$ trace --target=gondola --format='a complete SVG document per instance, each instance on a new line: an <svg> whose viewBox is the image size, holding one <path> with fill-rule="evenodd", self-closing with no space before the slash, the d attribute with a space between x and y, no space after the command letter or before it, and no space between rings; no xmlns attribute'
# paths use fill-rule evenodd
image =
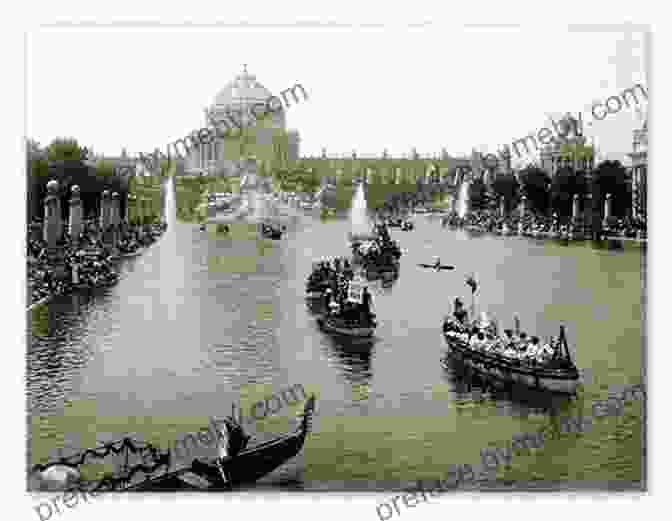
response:
<svg viewBox="0 0 672 521"><path fill-rule="evenodd" d="M535 389L564 394L575 394L579 381L579 372L570 357L563 326L560 330L560 340L565 352L564 358L542 365L511 359L500 354L472 349L464 339L456 335L451 335L446 329L446 323L444 322L443 334L448 346L448 355L475 371L509 383L519 383ZM441 362L443 368L448 368L448 361L445 357Z"/></svg>
<svg viewBox="0 0 672 521"><path fill-rule="evenodd" d="M87 453L102 457L111 453L119 454L125 449L135 453L149 456L150 464L140 464L128 469L119 476L108 476L97 482L79 482L75 487L89 492L116 491L148 492L153 491L218 491L229 490L254 483L280 466L299 453L311 428L315 405L315 395L306 400L300 424L294 432L244 450L234 456L218 460L206 461L194 459L191 465L157 476L151 476L158 471L170 469L170 452L161 451L149 444L138 444L127 438L118 442L114 442L96 450L86 451L82 457L76 456L45 465L36 465L33 470L33 475L44 475L52 466L59 466L74 474L78 474L78 466L84 464ZM145 476L144 480L130 483L136 475Z"/></svg>
<svg viewBox="0 0 672 521"><path fill-rule="evenodd" d="M254 483L280 466L300 452L307 436L311 429L315 405L315 395L306 400L300 424L295 432L242 451L237 455L220 461L223 472L227 479L226 483L222 477L222 473L215 462L207 462L195 459L190 467L178 470L159 478L144 482L129 488L126 490L139 492L154 491L178 491L187 489L214 490L230 489Z"/></svg>

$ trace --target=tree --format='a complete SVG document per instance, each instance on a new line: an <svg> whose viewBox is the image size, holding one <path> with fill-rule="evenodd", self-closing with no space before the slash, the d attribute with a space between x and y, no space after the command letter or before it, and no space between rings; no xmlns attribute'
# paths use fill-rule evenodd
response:
<svg viewBox="0 0 672 521"><path fill-rule="evenodd" d="M496 176L493 183L493 189L498 201L502 197L504 197L505 207L505 211L509 211L514 205L518 197L519 189L519 185L517 180L513 174L505 174Z"/></svg>
<svg viewBox="0 0 672 521"><path fill-rule="evenodd" d="M47 148L47 156L49 161L69 160L81 161L87 158L87 152L85 148L81 148L75 138L55 138Z"/></svg>
<svg viewBox="0 0 672 521"><path fill-rule="evenodd" d="M114 170L113 165L110 161L106 160L97 160L95 168L96 175L100 176L101 178L105 178L109 180L114 174Z"/></svg>
<svg viewBox="0 0 672 521"><path fill-rule="evenodd" d="M627 176L627 172L624 166L618 161L607 160L600 163L593 173L593 196L600 209L603 208L605 198L607 194L611 194L612 198L612 216L624 217L631 204Z"/></svg>
<svg viewBox="0 0 672 521"><path fill-rule="evenodd" d="M551 183L550 176L544 171L538 167L533 165L528 165L520 174L522 189L526 196L532 208L536 211L543 214L547 213L550 206L550 195L549 190Z"/></svg>
<svg viewBox="0 0 672 521"><path fill-rule="evenodd" d="M479 179L475 179L469 187L470 208L477 210L481 210L487 208L489 201L487 194L487 188L484 182Z"/></svg>
<svg viewBox="0 0 672 521"><path fill-rule="evenodd" d="M574 195L577 194L583 199L587 191L586 173L581 171L575 172L571 167L562 167L556 174L552 181L551 190L552 207L560 215L566 217L571 217L573 200Z"/></svg>

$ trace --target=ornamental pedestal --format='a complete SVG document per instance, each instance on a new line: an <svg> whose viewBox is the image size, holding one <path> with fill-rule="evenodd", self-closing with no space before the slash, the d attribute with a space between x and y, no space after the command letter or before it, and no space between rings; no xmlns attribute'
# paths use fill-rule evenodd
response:
<svg viewBox="0 0 672 521"><path fill-rule="evenodd" d="M62 236L61 206L60 199L58 195L59 185L56 180L52 180L47 183L47 190L48 194L45 198L44 203L44 240L46 243L47 263L52 268L54 278L59 279L64 279L66 275L63 246L60 243Z"/></svg>

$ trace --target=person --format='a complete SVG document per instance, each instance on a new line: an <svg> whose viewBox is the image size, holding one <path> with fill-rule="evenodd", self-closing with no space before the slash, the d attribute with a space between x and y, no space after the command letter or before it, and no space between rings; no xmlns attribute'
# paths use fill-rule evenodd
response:
<svg viewBox="0 0 672 521"><path fill-rule="evenodd" d="M459 298L455 298L454 304L455 310L453 314L457 322L461 324L461 325L465 325L466 323L468 313L464 308L463 304Z"/></svg>
<svg viewBox="0 0 672 521"><path fill-rule="evenodd" d="M362 292L362 303L361 307L362 315L362 321L367 322L371 317L371 296L367 288L364 288Z"/></svg>

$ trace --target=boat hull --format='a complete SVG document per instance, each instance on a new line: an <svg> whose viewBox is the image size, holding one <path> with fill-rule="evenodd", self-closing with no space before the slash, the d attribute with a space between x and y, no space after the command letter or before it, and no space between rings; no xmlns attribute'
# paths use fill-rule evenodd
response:
<svg viewBox="0 0 672 521"><path fill-rule="evenodd" d="M579 374L577 368L562 369L539 368L509 360L504 357L472 350L464 343L444 334L444 338L448 346L450 356L476 372L505 382L522 384L535 389L564 394L575 394L579 381ZM441 365L448 367L445 359Z"/></svg>
<svg viewBox="0 0 672 521"><path fill-rule="evenodd" d="M327 318L321 317L317 319L317 321L321 328L328 333L345 336L361 338L372 337L376 327L358 327L350 328L342 326Z"/></svg>

